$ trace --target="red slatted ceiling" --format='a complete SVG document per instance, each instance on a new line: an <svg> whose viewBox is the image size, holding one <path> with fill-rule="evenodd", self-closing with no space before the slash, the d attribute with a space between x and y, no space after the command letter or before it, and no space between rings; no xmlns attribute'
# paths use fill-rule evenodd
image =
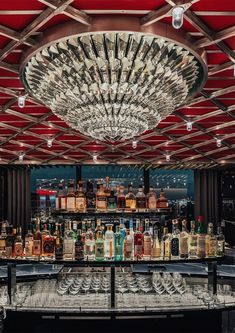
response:
<svg viewBox="0 0 235 333"><path fill-rule="evenodd" d="M29 46L23 43L12 49L9 54L3 55L0 65L0 105L2 109L0 113L0 157L3 163L18 163L18 155L20 151L25 151L25 163L39 163L44 162L57 163L92 162L92 154L98 153L98 162L105 163L112 161L120 163L142 163L165 164L165 153L171 153L171 163L191 162L206 163L223 162L235 163L235 105L235 88L235 79L231 59L235 59L235 28L232 36L225 37L219 44L213 43L205 47L207 54L209 76L204 88L206 94L218 94L213 99L203 98L200 93L193 99L201 99L180 108L177 113L169 116L160 123L155 130L148 131L139 138L137 148L133 149L131 139L125 142L109 143L96 142L72 129L45 107L27 100L25 108L20 109L17 104L16 96L23 88L18 74L14 72L18 68L23 51L27 50ZM14 41L1 27L9 28L19 36L25 28L41 15L45 14L49 7L38 0L0 0L0 56ZM202 0L194 3L189 10L194 12L198 20L214 33L235 27L235 4L234 0ZM114 1L104 0L76 0L70 5L79 10L83 10L92 16L103 11L123 11L123 15L134 15L142 17L152 10L156 10L167 5L167 0L149 0L145 1L125 0ZM51 26L74 20L65 13L53 16L42 24L39 30L30 34L30 39L36 39L38 34ZM205 37L201 30L185 17L183 29L190 33L197 41ZM186 119L196 121L191 132L186 131ZM225 143L220 149L216 145L216 136L220 137ZM49 149L46 142L47 138L55 138L53 146ZM171 17L166 17L161 20L171 25ZM12 66L12 70L8 70L6 66ZM216 67L223 65L223 70ZM216 68L216 73L211 73ZM140 11L134 13L129 11Z"/></svg>

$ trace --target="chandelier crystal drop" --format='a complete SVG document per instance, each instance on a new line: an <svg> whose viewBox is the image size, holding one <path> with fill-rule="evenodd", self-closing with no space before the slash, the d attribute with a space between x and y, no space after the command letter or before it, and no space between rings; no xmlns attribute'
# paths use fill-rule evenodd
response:
<svg viewBox="0 0 235 333"><path fill-rule="evenodd" d="M200 84L200 63L194 55L184 48L176 43L149 34L124 32L111 32L103 33L91 33L69 38L56 42L39 50L29 60L23 71L23 80L28 92L48 107L71 127L90 137L105 141L114 141L134 138L146 131L155 128L161 120L165 118L181 105L193 94Z"/></svg>

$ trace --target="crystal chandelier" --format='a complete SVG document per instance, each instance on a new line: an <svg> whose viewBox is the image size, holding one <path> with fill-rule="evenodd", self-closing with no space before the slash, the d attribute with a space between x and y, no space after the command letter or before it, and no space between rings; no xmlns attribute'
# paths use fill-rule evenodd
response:
<svg viewBox="0 0 235 333"><path fill-rule="evenodd" d="M161 120L165 118L181 105L197 90L201 83L200 79L201 65L197 57L191 52L176 42L145 33L137 32L98 32L69 37L52 43L34 53L27 62L23 70L23 81L28 92L48 107L71 127L90 137L101 140L112 141L134 138L146 131L155 128Z"/></svg>

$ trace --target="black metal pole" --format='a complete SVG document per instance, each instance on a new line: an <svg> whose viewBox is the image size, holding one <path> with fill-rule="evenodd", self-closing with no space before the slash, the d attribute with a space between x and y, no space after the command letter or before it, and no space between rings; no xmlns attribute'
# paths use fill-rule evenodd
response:
<svg viewBox="0 0 235 333"><path fill-rule="evenodd" d="M12 302L12 298L15 296L16 290L16 264L14 263L8 263L7 266L8 274L8 278L7 282L8 290L9 303L11 306Z"/></svg>
<svg viewBox="0 0 235 333"><path fill-rule="evenodd" d="M111 272L111 286L110 284L111 292L110 290L111 296L111 308L115 308L115 266L113 265L112 264L110 268Z"/></svg>
<svg viewBox="0 0 235 333"><path fill-rule="evenodd" d="M214 294L218 293L217 292L217 261L210 261L212 262L208 262L208 291L210 291Z"/></svg>
<svg viewBox="0 0 235 333"><path fill-rule="evenodd" d="M146 170L144 167L144 171L142 172L144 172L143 176L144 180L144 188L145 194L149 193L150 181L149 169Z"/></svg>
<svg viewBox="0 0 235 333"><path fill-rule="evenodd" d="M82 179L82 166L80 165L76 165L76 183Z"/></svg>

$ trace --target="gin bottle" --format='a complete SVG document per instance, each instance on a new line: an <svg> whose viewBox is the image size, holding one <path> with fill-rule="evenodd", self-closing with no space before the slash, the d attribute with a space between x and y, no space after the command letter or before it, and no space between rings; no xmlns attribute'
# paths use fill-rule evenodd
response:
<svg viewBox="0 0 235 333"><path fill-rule="evenodd" d="M104 259L104 241L102 231L98 231L97 233L97 237L95 243L95 259L99 261L105 260Z"/></svg>
<svg viewBox="0 0 235 333"><path fill-rule="evenodd" d="M126 236L124 240L124 259L127 260L133 260L133 238L130 233L130 231L131 230L127 229L126 234Z"/></svg>
<svg viewBox="0 0 235 333"><path fill-rule="evenodd" d="M197 235L195 229L195 221L191 221L190 224L191 226L189 236L189 257L192 258L197 258Z"/></svg>
<svg viewBox="0 0 235 333"><path fill-rule="evenodd" d="M70 221L66 223L66 228L64 232L63 250L64 251L63 256L65 260L70 260L74 259L75 248L74 235L73 231L71 229L71 223Z"/></svg>
<svg viewBox="0 0 235 333"><path fill-rule="evenodd" d="M115 260L118 261L123 260L123 243L124 239L123 235L120 231L120 227L118 225L116 228L116 231L114 235L115 243Z"/></svg>
<svg viewBox="0 0 235 333"><path fill-rule="evenodd" d="M179 220L175 219L173 220L172 221L172 228L171 245L171 258L174 259L178 259L179 257L179 241L180 231L178 227L178 221Z"/></svg>
<svg viewBox="0 0 235 333"><path fill-rule="evenodd" d="M215 257L217 254L217 238L213 232L213 223L208 223L208 231L206 237L206 256L209 257Z"/></svg>
<svg viewBox="0 0 235 333"><path fill-rule="evenodd" d="M111 224L107 224L107 229L105 233L104 248L105 253L104 255L106 260L112 260L114 257L114 234L112 229L113 225Z"/></svg>
<svg viewBox="0 0 235 333"><path fill-rule="evenodd" d="M225 238L222 232L222 229L220 225L217 229L217 256L222 256L224 255L225 247Z"/></svg>
<svg viewBox="0 0 235 333"><path fill-rule="evenodd" d="M189 248L188 244L189 238L189 234L187 228L187 222L188 221L184 220L182 222L182 231L180 233L180 239L179 246L180 258L184 258L182 259L188 258L189 252Z"/></svg>

